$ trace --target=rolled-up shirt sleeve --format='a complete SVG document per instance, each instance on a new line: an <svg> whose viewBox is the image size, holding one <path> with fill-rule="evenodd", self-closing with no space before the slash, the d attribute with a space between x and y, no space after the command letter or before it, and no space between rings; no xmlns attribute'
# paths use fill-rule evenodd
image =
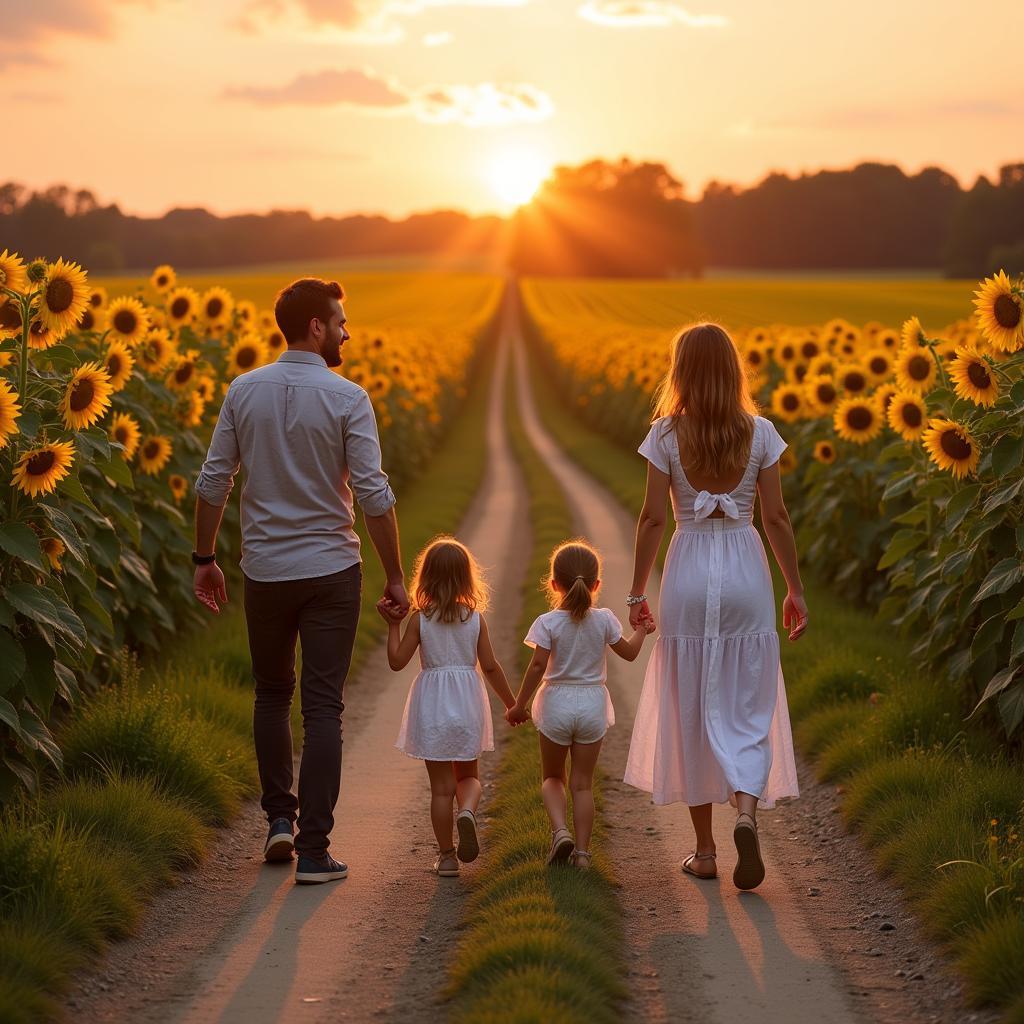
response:
<svg viewBox="0 0 1024 1024"><path fill-rule="evenodd" d="M230 390L223 402L209 447L208 453L195 484L195 493L213 506L220 507L225 505L230 494L240 465L240 455L231 402Z"/></svg>
<svg viewBox="0 0 1024 1024"><path fill-rule="evenodd" d="M364 514L373 516L382 515L395 505L396 499L381 465L381 452L376 422L371 401L365 391L360 390L350 406L343 425L344 441L352 491Z"/></svg>

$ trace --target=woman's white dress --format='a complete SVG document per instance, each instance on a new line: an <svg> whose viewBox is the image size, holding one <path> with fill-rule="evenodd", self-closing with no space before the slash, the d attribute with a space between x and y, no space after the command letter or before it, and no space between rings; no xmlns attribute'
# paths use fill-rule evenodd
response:
<svg viewBox="0 0 1024 1024"><path fill-rule="evenodd" d="M493 733L490 706L484 682L477 670L477 647L480 630L480 615L474 611L463 621L444 623L421 614L419 624L421 669L411 685L396 746L410 756L425 760L450 761L471 761L477 759L483 750L494 750Z"/></svg>
<svg viewBox="0 0 1024 1024"><path fill-rule="evenodd" d="M638 450L657 468L670 475L672 504L676 525L665 563L659 601L659 633L648 666L636 716L624 780L629 784L652 793L655 804L682 801L690 805L727 801L738 791L758 796L761 807L770 807L780 798L798 795L797 775L779 652L774 593L764 545L752 522L758 471L776 462L787 445L769 419L755 417L751 452L742 480L730 493L716 494L692 488L681 466L674 424L669 416L656 421ZM708 517L719 507L724 517Z"/></svg>

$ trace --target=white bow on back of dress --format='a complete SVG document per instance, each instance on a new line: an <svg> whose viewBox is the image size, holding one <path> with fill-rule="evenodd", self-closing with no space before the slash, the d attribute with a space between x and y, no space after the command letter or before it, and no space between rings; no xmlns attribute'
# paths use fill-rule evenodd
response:
<svg viewBox="0 0 1024 1024"><path fill-rule="evenodd" d="M724 493L712 493L706 490L701 490L694 499L694 512L695 520L699 521L709 516L716 508L720 508L726 517L739 520L739 513L736 503L730 494Z"/></svg>

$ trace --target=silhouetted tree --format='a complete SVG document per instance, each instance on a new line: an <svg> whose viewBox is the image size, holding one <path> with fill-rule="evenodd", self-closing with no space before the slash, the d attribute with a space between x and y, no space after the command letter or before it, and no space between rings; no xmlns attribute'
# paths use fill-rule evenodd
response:
<svg viewBox="0 0 1024 1024"><path fill-rule="evenodd" d="M945 251L945 269L948 276L975 277L1000 268L995 265L1000 248L1024 245L1024 162L1002 166L995 185L983 176L979 177L970 191L964 193L955 210Z"/></svg>

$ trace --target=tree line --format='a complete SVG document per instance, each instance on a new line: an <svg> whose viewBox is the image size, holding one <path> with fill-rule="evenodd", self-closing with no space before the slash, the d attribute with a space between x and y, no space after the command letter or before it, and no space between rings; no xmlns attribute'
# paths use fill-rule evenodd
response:
<svg viewBox="0 0 1024 1024"><path fill-rule="evenodd" d="M475 217L449 210L417 214L401 220L365 215L315 218L303 210L219 217L203 209L175 209L162 216L147 218L124 214L117 205L100 205L93 193L61 185L34 191L13 182L0 186L0 246L33 255L72 257L97 272L147 267L166 262L185 269L318 259L443 254L449 257L487 257L523 274L608 276L699 276L707 266L746 269L932 269L956 277L977 277L1002 267L1011 272L1024 272L1024 162L1005 165L994 180L982 176L967 190L949 173L932 166L910 176L893 164L863 163L847 170L828 170L792 176L773 172L749 189L712 181L698 200L686 200L683 185L663 163L620 160L556 167L533 199L507 220L495 216Z"/></svg>

